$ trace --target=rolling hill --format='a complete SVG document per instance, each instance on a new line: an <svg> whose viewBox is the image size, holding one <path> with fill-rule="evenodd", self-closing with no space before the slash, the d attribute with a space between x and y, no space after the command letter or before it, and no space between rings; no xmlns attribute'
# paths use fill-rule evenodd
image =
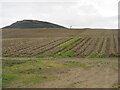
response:
<svg viewBox="0 0 120 90"><path fill-rule="evenodd" d="M10 28L65 28L65 27L55 24L48 22L41 21L35 20L21 20L23 21L18 21L8 26L4 27L3 28L3 29Z"/></svg>

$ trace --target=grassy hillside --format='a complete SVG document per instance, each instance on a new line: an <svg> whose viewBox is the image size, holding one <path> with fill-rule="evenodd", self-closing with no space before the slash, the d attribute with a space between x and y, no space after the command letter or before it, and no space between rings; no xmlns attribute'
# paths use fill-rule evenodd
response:
<svg viewBox="0 0 120 90"><path fill-rule="evenodd" d="M65 27L55 24L48 22L41 21L35 20L21 20L23 21L18 21L14 23L9 26L3 27L3 29L8 28L65 28Z"/></svg>

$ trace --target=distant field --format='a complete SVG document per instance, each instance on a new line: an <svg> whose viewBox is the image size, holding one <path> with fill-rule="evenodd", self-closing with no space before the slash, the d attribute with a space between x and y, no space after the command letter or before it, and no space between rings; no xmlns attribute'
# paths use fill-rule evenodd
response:
<svg viewBox="0 0 120 90"><path fill-rule="evenodd" d="M114 57L119 56L118 51L118 34L117 36L118 31L116 30L99 30L75 29L29 29L31 30L23 29L14 30L16 29L11 29L9 30L3 30L3 56L6 57L87 57L85 56L92 57Z"/></svg>

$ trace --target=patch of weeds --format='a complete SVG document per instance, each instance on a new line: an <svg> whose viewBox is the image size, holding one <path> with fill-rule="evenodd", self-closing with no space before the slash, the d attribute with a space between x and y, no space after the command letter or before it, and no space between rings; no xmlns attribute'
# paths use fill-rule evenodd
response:
<svg viewBox="0 0 120 90"><path fill-rule="evenodd" d="M85 56L85 58L107 58L108 56L104 54L101 54L93 53L88 56Z"/></svg>
<svg viewBox="0 0 120 90"><path fill-rule="evenodd" d="M10 84L9 83L17 78L17 75L13 74L10 74L6 73L8 74L3 74L2 78L3 82L2 80L2 86L4 87L8 85L6 84Z"/></svg>
<svg viewBox="0 0 120 90"><path fill-rule="evenodd" d="M75 54L75 52L71 50L66 51L63 55L64 57L64 55L67 56L71 56Z"/></svg>
<svg viewBox="0 0 120 90"><path fill-rule="evenodd" d="M67 47L73 44L77 41L81 39L81 37L76 37L78 38L74 38L64 43L63 43L56 47Z"/></svg>
<svg viewBox="0 0 120 90"><path fill-rule="evenodd" d="M55 62L57 61L49 60L37 59L35 60L26 61L25 63L20 64L16 64L12 66L4 66L3 71L3 86L6 87L13 87L11 86L12 84L12 80L13 81L16 83L18 83L19 81L19 88L20 87L29 87L30 85L34 85L34 83L43 82L47 80L50 80L55 78L56 76L45 74L44 76L41 72L41 70L53 68L59 68L64 67L66 66L60 63ZM15 85L18 85L18 84L16 84L14 85L13 86L16 87L18 86ZM10 60L13 61L20 61L18 60ZM8 61L7 59L6 61Z"/></svg>
<svg viewBox="0 0 120 90"><path fill-rule="evenodd" d="M110 64L110 62L108 61L96 61L94 62L90 62L87 64L93 65L99 67L103 67L104 64L105 66Z"/></svg>
<svg viewBox="0 0 120 90"><path fill-rule="evenodd" d="M92 66L88 66L84 63L82 63L75 61L64 61L69 64L65 65L67 64L64 65L68 66L67 65L69 66L76 67L88 68L92 68Z"/></svg>
<svg viewBox="0 0 120 90"><path fill-rule="evenodd" d="M120 58L120 55L119 55L114 56Z"/></svg>
<svg viewBox="0 0 120 90"><path fill-rule="evenodd" d="M77 65L84 68L92 68L92 66L88 66L85 64L81 63Z"/></svg>
<svg viewBox="0 0 120 90"><path fill-rule="evenodd" d="M114 88L120 88L120 85L119 85L116 83L111 86Z"/></svg>
<svg viewBox="0 0 120 90"><path fill-rule="evenodd" d="M2 61L20 61L22 60L14 59L2 59Z"/></svg>
<svg viewBox="0 0 120 90"><path fill-rule="evenodd" d="M12 85L12 81L16 82L15 83L19 82L19 86L17 85L14 86L13 84L13 86L17 88L17 87L21 88L28 87L37 83L41 83L46 81L49 80L57 78L56 76L52 75L37 74L31 74L33 73L27 74L9 74L7 73L3 75L3 84L2 82L3 85L1 86L6 87L10 87L8 86L13 87L10 85Z"/></svg>
<svg viewBox="0 0 120 90"><path fill-rule="evenodd" d="M93 53L88 56L80 56L83 58L102 58L115 57L119 57L119 56L114 54L108 55L97 53Z"/></svg>
<svg viewBox="0 0 120 90"><path fill-rule="evenodd" d="M48 56L41 54L39 55L35 56L38 57L44 58L42 57L48 57Z"/></svg>
<svg viewBox="0 0 120 90"><path fill-rule="evenodd" d="M80 63L77 61L64 61L67 63Z"/></svg>
<svg viewBox="0 0 120 90"><path fill-rule="evenodd" d="M67 50L62 50L64 51L59 52L53 56L56 57L70 57L75 54L75 52L71 50L65 51Z"/></svg>
<svg viewBox="0 0 120 90"><path fill-rule="evenodd" d="M36 73L40 73L41 69L44 70L42 69L55 68L59 68L64 67L64 65L51 60L32 60L30 61L26 61L26 63L20 64L16 64L10 67L8 66L6 66L3 68L3 72L14 73L19 73L17 74L21 73L25 74Z"/></svg>
<svg viewBox="0 0 120 90"><path fill-rule="evenodd" d="M22 64L26 62L27 61L13 59L3 59L2 62L3 67L6 66L12 66L18 64Z"/></svg>
<svg viewBox="0 0 120 90"><path fill-rule="evenodd" d="M56 49L61 49L62 47L63 50L59 52L56 54L54 54L54 51L49 50L40 55L37 55L37 57L70 57L75 54L75 52L71 50L68 50L69 46L73 45L74 43L81 39L81 37L78 37L74 38L59 45L53 48L53 49L58 50ZM63 49L63 48L64 48L65 49ZM50 54L50 55L49 56L49 54Z"/></svg>
<svg viewBox="0 0 120 90"><path fill-rule="evenodd" d="M51 60L48 58L43 58L41 59L34 59L32 60L37 61L44 60L42 61L47 60Z"/></svg>

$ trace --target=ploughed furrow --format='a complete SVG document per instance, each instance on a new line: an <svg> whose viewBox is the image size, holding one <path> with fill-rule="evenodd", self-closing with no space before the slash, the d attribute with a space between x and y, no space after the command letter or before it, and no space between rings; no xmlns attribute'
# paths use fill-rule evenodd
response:
<svg viewBox="0 0 120 90"><path fill-rule="evenodd" d="M115 36L114 34L114 45L115 43L114 48L115 52L118 56L119 50L118 46L119 48L120 46L117 45L120 45L120 38L116 37Z"/></svg>
<svg viewBox="0 0 120 90"><path fill-rule="evenodd" d="M69 57L67 56L71 57L75 52L74 52L71 50L69 50L69 47L73 45L75 43L81 39L81 37L77 37L75 38L74 38L65 43L62 44L58 47L66 47L66 48L53 55L53 56L58 57L62 57L60 56L65 57Z"/></svg>
<svg viewBox="0 0 120 90"><path fill-rule="evenodd" d="M77 56L84 51L84 47L86 47L87 44L89 44L91 42L91 38L87 38L86 40L84 40L85 41L79 44L79 47L77 48L76 51L74 51L76 53L73 56ZM75 49L74 50L75 50Z"/></svg>
<svg viewBox="0 0 120 90"><path fill-rule="evenodd" d="M30 47L34 47L35 45L39 45L40 43L44 43L44 41L39 41L39 43L36 41L32 41L31 43L25 44L24 42L25 46L25 47L22 46L18 49L14 48L17 50L13 51L13 53L16 53L24 51L28 49L30 49Z"/></svg>
<svg viewBox="0 0 120 90"><path fill-rule="evenodd" d="M104 38L100 38L103 40L99 43L101 44L98 44L98 49L97 53L100 53L102 49L104 42L105 39Z"/></svg>
<svg viewBox="0 0 120 90"><path fill-rule="evenodd" d="M17 51L19 51L19 49L27 47L30 47L28 46L32 44L30 42L28 45L28 42L26 46L26 43L23 43L25 44L20 46L22 47L16 47L18 48L15 47L13 50L11 47L11 50L6 52L3 52L3 55L6 56L11 56L12 54L16 54ZM16 46L18 45L14 45ZM18 40L18 42L19 42L19 41ZM14 43L15 43L15 42L14 41Z"/></svg>
<svg viewBox="0 0 120 90"><path fill-rule="evenodd" d="M105 50L105 54L108 55L110 55L110 46L111 48L110 38L107 38Z"/></svg>
<svg viewBox="0 0 120 90"><path fill-rule="evenodd" d="M63 39L59 39L57 40L56 40L52 42L46 44L33 49L34 50L38 50L40 48L45 47L52 44L56 42L61 42L59 41Z"/></svg>
<svg viewBox="0 0 120 90"><path fill-rule="evenodd" d="M114 34L113 34L110 41L110 46L109 55L111 56L115 55L116 52L115 49L116 48L114 38Z"/></svg>
<svg viewBox="0 0 120 90"><path fill-rule="evenodd" d="M102 46L101 49L100 54L106 54L105 50L106 51L107 42L107 38L104 38L104 41L101 46Z"/></svg>
<svg viewBox="0 0 120 90"><path fill-rule="evenodd" d="M116 55L118 54L118 37L115 37L115 35L113 35L113 39L114 47L113 48Z"/></svg>
<svg viewBox="0 0 120 90"><path fill-rule="evenodd" d="M37 41L39 42L37 43L32 43L34 44L29 47L21 50L20 50L16 52L17 56L25 55L29 55L32 51L36 50L36 48L41 48L50 44L58 41L59 40L61 39L59 39L54 41L53 41L49 43L44 41L44 42ZM14 54L14 53L13 52L13 54Z"/></svg>
<svg viewBox="0 0 120 90"><path fill-rule="evenodd" d="M88 56L93 53L94 49L95 51L97 47L97 43L98 43L100 39L99 38L95 38L93 41L85 51L84 54L84 56Z"/></svg>
<svg viewBox="0 0 120 90"><path fill-rule="evenodd" d="M120 56L120 48L117 47L120 47L120 37L115 39L116 42L117 54L118 55Z"/></svg>
<svg viewBox="0 0 120 90"><path fill-rule="evenodd" d="M79 53L76 53L77 56L85 56L85 52L88 48L91 44L92 46L93 40L94 39L90 39L80 50Z"/></svg>
<svg viewBox="0 0 120 90"><path fill-rule="evenodd" d="M39 45L40 43L44 43L44 41L42 39L41 41L34 39L36 40L31 40L31 43L27 44L24 43L25 46L28 46L26 47L20 46L24 48L19 48L19 50L13 51L10 52L12 53L7 53L8 56L19 56L19 53L20 55L23 51L23 53L28 50L25 49L32 47L30 46L34 47L35 45ZM16 48L15 47L15 49L16 49Z"/></svg>
<svg viewBox="0 0 120 90"><path fill-rule="evenodd" d="M69 47L68 48L67 50L73 50L73 48L78 46L84 39L85 41L85 38L81 38L81 39Z"/></svg>
<svg viewBox="0 0 120 90"><path fill-rule="evenodd" d="M118 42L117 44L118 40L117 38L116 40L114 34L113 37L114 49L114 50L116 54L118 50L117 46L118 48Z"/></svg>
<svg viewBox="0 0 120 90"><path fill-rule="evenodd" d="M3 44L3 51L2 49L3 53L9 53L17 51L21 48L29 47L26 45L30 45L31 41L17 40L19 41L13 40L9 40L12 42L6 43L9 45L4 47L4 41Z"/></svg>
<svg viewBox="0 0 120 90"><path fill-rule="evenodd" d="M45 44L45 40L44 39L40 40L42 39L28 39L31 40L29 43L24 42L23 40L19 41L18 39L18 41L14 41L15 45L14 44L14 49L10 48L12 50L9 52L6 53L10 55L13 54L20 52L23 52L27 49L31 47L33 47ZM20 45L22 46L16 48L17 45L20 46L17 44L16 43L20 42L24 45ZM48 43L48 42L47 41L47 43Z"/></svg>
<svg viewBox="0 0 120 90"><path fill-rule="evenodd" d="M73 42L67 45L68 46L60 47L58 46L44 53L44 55L51 56L53 56L58 53L64 50L67 51L71 49L77 45L82 41L84 40L82 38L78 38L78 40L76 40ZM67 43L71 42L69 41L67 42L65 43Z"/></svg>
<svg viewBox="0 0 120 90"><path fill-rule="evenodd" d="M46 46L33 51L33 53L32 51L30 55L35 56L35 55L39 55L55 47L60 45L61 44L70 40L72 38L67 39L69 38L65 39L63 39L59 41L53 43Z"/></svg>
<svg viewBox="0 0 120 90"><path fill-rule="evenodd" d="M22 45L24 44L22 43L28 43L32 41L20 39L15 40L17 39L11 39L13 40L9 39L11 40L7 39L9 40L3 40L3 44L2 42L3 46L4 47L5 47L9 49L12 49L10 48L14 49L13 48L18 47ZM15 44L15 42L16 42L16 43ZM17 45L18 46L16 46L16 45Z"/></svg>
<svg viewBox="0 0 120 90"><path fill-rule="evenodd" d="M23 53L22 52L17 52L17 53L15 53L15 54L13 53L13 56L22 56L22 55L27 55L27 56L34 56L35 53L38 53L39 51L38 50L41 50L44 49L44 48L47 49L47 47L49 47L49 45L50 45L54 43L55 44L62 41L61 39L60 40L54 41L51 43L48 44L48 43L46 43L47 45L43 44L42 47L37 50L33 50L34 48L40 47L39 45L35 47L32 47L30 50L29 49L28 50L23 50ZM33 54L33 55L32 55Z"/></svg>
<svg viewBox="0 0 120 90"><path fill-rule="evenodd" d="M99 39L96 45L96 48L93 49L92 53L96 53L97 54L99 50L100 46L103 41L103 40L102 36L101 38L97 38Z"/></svg>
<svg viewBox="0 0 120 90"><path fill-rule="evenodd" d="M76 47L73 47L71 50L75 52L79 52L77 51L82 48L84 45L84 44L88 42L91 38L84 38L83 40L76 45Z"/></svg>

